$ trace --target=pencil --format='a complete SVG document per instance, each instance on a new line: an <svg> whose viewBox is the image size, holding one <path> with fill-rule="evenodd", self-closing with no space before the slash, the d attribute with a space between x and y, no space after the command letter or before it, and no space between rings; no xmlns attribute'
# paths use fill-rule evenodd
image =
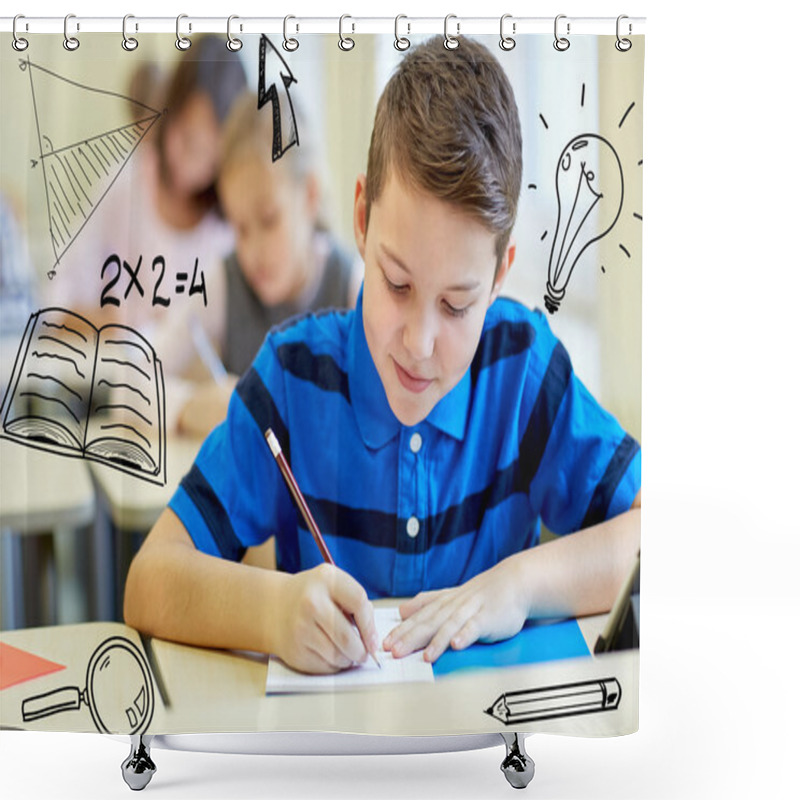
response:
<svg viewBox="0 0 800 800"><path fill-rule="evenodd" d="M618 680L613 677L519 691L506 692L498 697L485 713L508 725L614 710L619 706L622 690Z"/></svg>
<svg viewBox="0 0 800 800"><path fill-rule="evenodd" d="M335 567L335 563L292 472L274 433L270 427L265 433L265 437L272 453L278 465L285 482L312 535L325 562ZM378 668L382 668L380 663L375 653L366 648ZM355 625L354 619L350 615L350 621Z"/></svg>

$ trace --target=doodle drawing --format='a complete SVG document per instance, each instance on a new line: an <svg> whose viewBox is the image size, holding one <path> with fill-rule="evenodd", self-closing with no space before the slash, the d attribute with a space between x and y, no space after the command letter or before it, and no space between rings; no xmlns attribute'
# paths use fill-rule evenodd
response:
<svg viewBox="0 0 800 800"><path fill-rule="evenodd" d="M613 146L603 137L593 134L582 134L573 138L562 151L556 170L556 193L558 205L558 215L550 255L545 305L552 314L556 311L564 297L568 281L577 263L587 248L602 238L612 229L620 215L624 192L623 174L619 158Z"/></svg>
<svg viewBox="0 0 800 800"><path fill-rule="evenodd" d="M498 697L485 712L507 726L517 724L563 717L569 717L614 710L618 708L622 692L618 679L609 678L517 691L507 692Z"/></svg>
<svg viewBox="0 0 800 800"><path fill-rule="evenodd" d="M286 62L279 51L263 33L260 40L258 103L258 110L270 103L272 107L273 123L272 162L276 161L293 145L299 145L299 139L294 111L289 91L291 84L297 82Z"/></svg>
<svg viewBox="0 0 800 800"><path fill-rule="evenodd" d="M153 681L144 656L132 642L120 635L106 638L94 651L88 663L84 688L67 686L26 698L21 705L22 722L29 723L55 714L71 711L79 711L84 705L88 707L97 730L102 733L132 735L146 732L152 718L154 707Z"/></svg>
<svg viewBox="0 0 800 800"><path fill-rule="evenodd" d="M98 329L80 315L56 307L44 309L31 315L19 348L12 375L0 413L0 435L23 444L63 455L89 458L163 486L166 481L164 386L162 365L149 342L133 329L120 325L107 325Z"/></svg>
<svg viewBox="0 0 800 800"><path fill-rule="evenodd" d="M99 205L144 137L160 117L161 113L133 99L117 93L77 83L24 58L18 66L29 75L39 147L38 158L31 160L31 168L41 168L49 223L49 236L55 261L47 277L54 278L59 262ZM69 123L79 126L80 135L63 141L58 137L66 127L61 119L55 115L55 110L37 103L37 86L41 90L44 82L55 83L60 96L67 96L69 108L75 112ZM136 110L131 122L131 108Z"/></svg>

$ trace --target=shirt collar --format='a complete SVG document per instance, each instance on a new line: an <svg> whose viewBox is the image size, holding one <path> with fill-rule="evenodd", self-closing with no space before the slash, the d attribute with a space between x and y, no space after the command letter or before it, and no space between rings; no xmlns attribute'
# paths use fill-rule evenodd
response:
<svg viewBox="0 0 800 800"><path fill-rule="evenodd" d="M364 330L362 306L363 286L358 297L348 341L348 377L350 397L359 430L366 445L372 449L377 449L385 445L400 432L402 425L391 410L384 389L367 344ZM463 440L465 432L471 393L470 371L468 370L456 386L440 400L427 417L420 425L430 424L455 439Z"/></svg>

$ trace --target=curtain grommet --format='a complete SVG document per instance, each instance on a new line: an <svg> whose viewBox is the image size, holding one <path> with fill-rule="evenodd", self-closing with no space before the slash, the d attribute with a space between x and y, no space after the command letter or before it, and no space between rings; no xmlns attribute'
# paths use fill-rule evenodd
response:
<svg viewBox="0 0 800 800"><path fill-rule="evenodd" d="M69 35L68 28L69 20L75 18L76 14L67 14L64 19L64 36L63 47L70 52L74 52L80 46L80 42L77 37ZM79 30L79 22L76 25L76 30Z"/></svg>
<svg viewBox="0 0 800 800"><path fill-rule="evenodd" d="M231 30L231 25L232 21L240 18L236 15L229 15L227 22L227 36L226 47L231 52L237 52L243 48L243 42L238 38L233 36Z"/></svg>
<svg viewBox="0 0 800 800"><path fill-rule="evenodd" d="M503 14L500 20L500 40L499 45L501 49L507 52L514 49L516 45L516 40L511 36L506 36L504 30L505 20L512 18L512 14ZM516 23L512 21L512 34L516 34Z"/></svg>
<svg viewBox="0 0 800 800"><path fill-rule="evenodd" d="M135 37L128 36L127 31L127 24L129 19L134 19L134 15L130 14L126 14L123 18L122 29L122 41L121 45L124 50L131 52L137 49L139 43ZM138 25L136 27L138 30Z"/></svg>
<svg viewBox="0 0 800 800"><path fill-rule="evenodd" d="M353 49L355 45L355 41L349 37L344 37L343 32L343 24L345 19L352 19L351 15L345 14L340 17L339 24L339 39L338 46L343 51L349 51ZM352 30L355 31L355 25L352 23Z"/></svg>
<svg viewBox="0 0 800 800"><path fill-rule="evenodd" d="M566 19L566 15L560 14L555 17L554 24L554 48L560 52L566 51L570 46L570 41L565 37L559 35L558 26L559 28L559 20ZM568 36L570 32L570 23L567 21L566 30Z"/></svg>
<svg viewBox="0 0 800 800"><path fill-rule="evenodd" d="M188 37L184 37L181 33L180 26L182 20L188 18L188 14L179 14L176 19L176 40L175 44L176 48L182 51L188 50L191 46L192 42ZM191 23L189 29L191 32Z"/></svg>
<svg viewBox="0 0 800 800"><path fill-rule="evenodd" d="M22 52L26 50L29 45L28 40L18 35L17 30L17 22L21 19L25 19L24 15L19 14L14 16L12 26L12 47L18 52Z"/></svg>

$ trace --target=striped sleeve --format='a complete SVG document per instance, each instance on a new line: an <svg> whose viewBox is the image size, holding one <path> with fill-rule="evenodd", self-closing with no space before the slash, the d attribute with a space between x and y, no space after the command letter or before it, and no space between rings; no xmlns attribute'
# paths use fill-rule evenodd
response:
<svg viewBox="0 0 800 800"><path fill-rule="evenodd" d="M264 433L271 426L288 454L291 445L285 423L284 379L269 337L254 363L239 381L232 396L225 421L208 436L188 474L184 477L169 506L180 518L197 548L203 552L231 560L241 560L247 547L261 543L277 532L286 513L285 492L280 491L280 473L265 442Z"/></svg>
<svg viewBox="0 0 800 800"><path fill-rule="evenodd" d="M569 357L563 346L545 329L552 342L532 409L524 429L520 449L520 464L533 508L539 511L545 525L554 533L564 534L593 525L615 516L631 507L641 484L641 447L595 399L574 373Z"/></svg>

